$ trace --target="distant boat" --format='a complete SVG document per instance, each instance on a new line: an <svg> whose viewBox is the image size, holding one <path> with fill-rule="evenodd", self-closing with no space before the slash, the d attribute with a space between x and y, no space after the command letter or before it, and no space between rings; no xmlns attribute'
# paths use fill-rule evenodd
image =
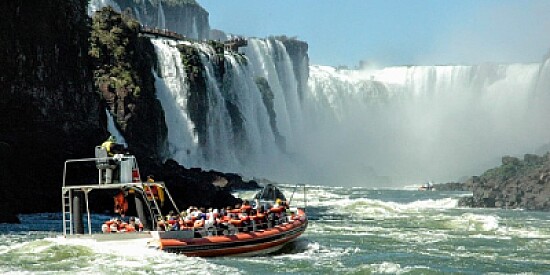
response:
<svg viewBox="0 0 550 275"><path fill-rule="evenodd" d="M434 191L435 189L433 184L430 180L430 182L426 183L419 187L418 188L419 191Z"/></svg>

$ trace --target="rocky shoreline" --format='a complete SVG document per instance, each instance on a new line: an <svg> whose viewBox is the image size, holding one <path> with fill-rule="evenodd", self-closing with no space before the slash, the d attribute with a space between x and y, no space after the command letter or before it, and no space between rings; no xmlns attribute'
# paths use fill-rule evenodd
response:
<svg viewBox="0 0 550 275"><path fill-rule="evenodd" d="M531 154L526 154L522 160L515 157L506 156L502 158L502 165L498 167L488 170L480 176L474 176L464 183L467 188L472 191L473 196L463 198L458 204L462 206L476 207L517 208L529 210L550 211L550 153L547 153L542 156Z"/></svg>

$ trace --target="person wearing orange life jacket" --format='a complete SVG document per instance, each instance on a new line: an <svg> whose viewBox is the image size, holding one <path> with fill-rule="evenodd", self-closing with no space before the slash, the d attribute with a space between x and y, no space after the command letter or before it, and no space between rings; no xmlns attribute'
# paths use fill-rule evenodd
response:
<svg viewBox="0 0 550 275"><path fill-rule="evenodd" d="M139 230L139 226L136 223L136 221L134 217L130 217L129 222L126 227L126 231L129 232L134 232Z"/></svg>

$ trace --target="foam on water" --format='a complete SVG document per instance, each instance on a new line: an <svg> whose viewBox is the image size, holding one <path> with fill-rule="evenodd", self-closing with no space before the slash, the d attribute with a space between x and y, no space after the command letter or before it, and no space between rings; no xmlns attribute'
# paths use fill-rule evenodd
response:
<svg viewBox="0 0 550 275"><path fill-rule="evenodd" d="M21 216L22 225L0 226L4 234L0 235L0 272L28 273L103 274L126 272L137 274L168 273L182 271L193 274L212 273L216 274L237 273L255 274L290 273L402 274L407 273L519 273L528 270L540 274L550 270L550 261L547 256L550 246L550 220L547 213L523 211L507 211L503 209L472 209L456 207L456 200L462 193L426 192L414 192L403 190L377 190L356 188L308 187L308 195L318 201L307 208L310 219L308 228L303 235L283 249L282 253L260 257L224 257L212 259L192 258L145 248L145 240L117 242L99 242L83 239L68 239L51 237L60 232L47 231L54 222L60 223L61 215L49 213ZM291 185L283 185L282 189L287 195L295 189ZM94 215L93 222L104 220L106 216ZM254 195L254 191L245 191L238 195ZM39 224L44 224L42 231L33 231ZM295 198L299 203L300 194L296 193Z"/></svg>
<svg viewBox="0 0 550 275"><path fill-rule="evenodd" d="M14 245L0 253L0 259L8 256L10 262L16 263L26 271L31 272L69 272L111 274L122 271L140 274L162 273L167 271L184 270L186 274L195 274L202 273L206 270L222 273L240 274L238 269L225 266L221 266L201 258L190 258L182 255L166 253L158 250L144 248L147 240L135 240L111 242L99 242L88 239L66 239L62 237L30 241ZM15 267L6 262L1 262L0 266L4 266L0 271L7 271Z"/></svg>

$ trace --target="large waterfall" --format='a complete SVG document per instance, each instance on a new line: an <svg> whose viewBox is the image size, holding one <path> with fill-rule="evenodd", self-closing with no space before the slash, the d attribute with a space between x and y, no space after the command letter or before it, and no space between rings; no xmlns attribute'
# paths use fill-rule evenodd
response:
<svg viewBox="0 0 550 275"><path fill-rule="evenodd" d="M236 54L225 53L223 57L225 64L225 72L222 80L218 79L218 72L214 69L213 60L217 57L213 48L205 44L173 41L164 39L152 39L161 65L156 80L157 93L165 111L169 135L169 156L186 166L241 173L251 176L262 176L274 178L296 174L294 166L290 164L288 156L277 142L278 133L287 137L294 137L291 127L291 115L301 117L296 106L299 102L291 95L284 96L280 80L273 81L277 86L273 87L277 124L273 126L270 122L270 115L256 81L257 77L278 77L275 65L269 64L271 71L261 69L261 61L255 65L250 64L255 57L251 57L247 60ZM189 83L180 52L176 47L179 43L196 48L200 53L206 81L206 90L208 101L206 143L201 146L196 127L189 114ZM256 53L271 61L270 52ZM268 44L265 40L252 41L251 44ZM287 74L280 77L291 78ZM259 74L253 70L258 69Z"/></svg>
<svg viewBox="0 0 550 275"><path fill-rule="evenodd" d="M445 181L478 174L499 164L501 156L541 152L537 149L550 143L550 129L547 125L550 113L546 103L550 101L550 58L539 64L486 64L474 66L406 66L377 69L343 70L322 66L308 66L306 53L298 47L287 49L284 40L271 39L248 39L248 46L240 49L241 53L225 52L221 54L205 43L152 39L159 60L159 69L155 71L157 95L163 106L168 128L169 156L187 167L198 167L278 180L343 185L399 185L430 180ZM182 61L181 45L197 50L200 56L200 75L204 80L203 91L190 88L189 69ZM150 8L158 10L154 18L159 25L168 27L168 10L160 4L147 8L146 1L137 1L142 4L134 7L136 17L151 16ZM90 2L89 13L106 5L116 5L114 0L95 0ZM197 18L193 17L185 25L192 37L198 37Z"/></svg>
<svg viewBox="0 0 550 275"><path fill-rule="evenodd" d="M540 69L540 64L523 64L503 65L487 64L476 66L415 66L357 70L338 70L328 67L312 66L309 83L311 93L306 101L319 116L311 123L316 142L312 151L321 150L316 158L326 162L326 167L333 163L340 176L357 181L363 176L374 182L397 184L413 180L456 180L462 176L471 176L498 165L502 155L518 155L535 152L537 148L550 141L550 128L546 127L550 114L547 107L549 86L539 81L548 77L547 64ZM331 156L328 160L322 155Z"/></svg>
<svg viewBox="0 0 550 275"><path fill-rule="evenodd" d="M544 126L550 114L543 102L548 99L548 64L529 64L462 66L414 66L356 70L338 70L331 67L311 66L307 91L299 91L293 66L283 43L274 39L250 39L247 47L243 49L244 58L232 53L224 53L225 71L222 80L215 68L216 53L213 48L205 44L153 39L160 65L156 91L165 109L169 133L170 155L185 166L197 166L279 180L342 184L398 185L427 180L446 181L477 174L498 164L502 155L517 155L534 152L550 140L550 129ZM204 70L208 103L206 142L202 145L188 110L189 83L176 46L180 42L199 50ZM267 101L261 82L273 99Z"/></svg>

